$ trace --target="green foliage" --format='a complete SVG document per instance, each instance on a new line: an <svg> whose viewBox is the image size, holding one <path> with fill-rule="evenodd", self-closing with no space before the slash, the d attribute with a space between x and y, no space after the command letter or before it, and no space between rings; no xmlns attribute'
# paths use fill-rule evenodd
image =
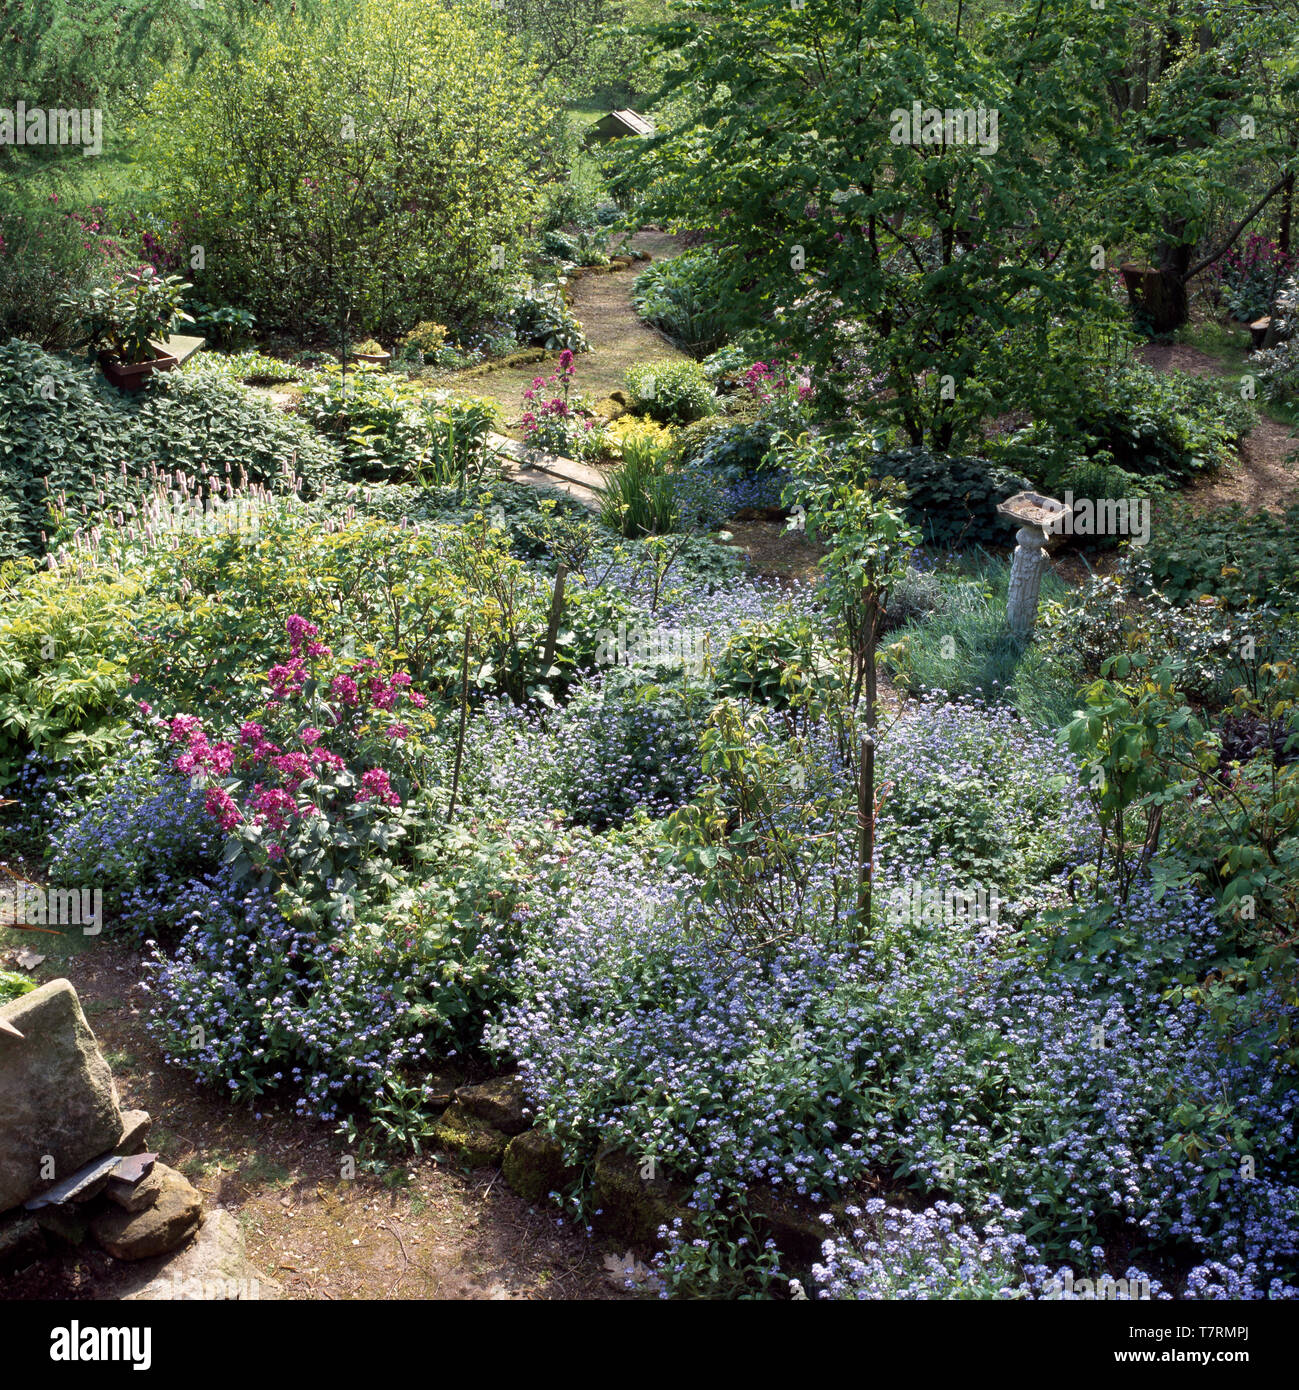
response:
<svg viewBox="0 0 1299 1390"><path fill-rule="evenodd" d="M876 721L877 646L892 587L906 571L908 558L919 537L906 521L904 487L891 477L855 479L844 467L841 455L826 443L803 436L791 452L793 480L785 492L785 502L796 501L805 508L807 536L828 546L822 565L826 605L843 627L850 662L846 680L854 710L865 693L867 724L873 728Z"/></svg>
<svg viewBox="0 0 1299 1390"><path fill-rule="evenodd" d="M137 577L97 576L88 580L42 571L32 572L29 563L0 565L0 787L12 778L30 750L80 766L94 765L120 745L125 733L123 697L128 687L128 666L113 649L141 606L144 591Z"/></svg>
<svg viewBox="0 0 1299 1390"><path fill-rule="evenodd" d="M37 988L37 982L30 977L14 971L0 971L0 1005L6 1004Z"/></svg>
<svg viewBox="0 0 1299 1390"><path fill-rule="evenodd" d="M626 379L632 398L633 409L665 424L683 425L716 413L718 408L715 395L699 363L685 359L665 359L660 361L636 365L627 370Z"/></svg>
<svg viewBox="0 0 1299 1390"><path fill-rule="evenodd" d="M56 211L37 213L0 208L0 342L13 337L25 337L54 350L73 346L81 338L81 324L76 299L86 291L108 283L112 263L99 238L90 234L73 215Z"/></svg>
<svg viewBox="0 0 1299 1390"><path fill-rule="evenodd" d="M926 449L914 448L878 454L859 452L858 459L874 476L892 476L905 485L907 514L926 544L940 548L955 548L977 544L1002 544L1012 535L1011 527L996 514L997 503L1031 486L1026 478L979 458L933 454ZM860 448L862 440L845 447Z"/></svg>
<svg viewBox="0 0 1299 1390"><path fill-rule="evenodd" d="M1001 455L1010 466L1046 473L1045 481L1054 483L1061 475L1058 467L1034 470L1032 460L1046 458L1075 460L1081 455L1139 478L1179 486L1197 474L1228 466L1234 461L1239 440L1254 426L1254 408L1213 379L1176 372L1157 372L1139 364L1129 364L1101 374L1072 413L1062 410L1006 440Z"/></svg>
<svg viewBox="0 0 1299 1390"><path fill-rule="evenodd" d="M239 54L210 52L191 74L173 68L149 92L144 154L166 204L206 252L206 268L195 273L203 297L245 306L264 326L304 331L366 323L384 334L404 330L421 318L473 325L505 308L509 279L491 249L500 245L515 264L536 200L536 141L547 125L530 66L503 35L484 43L490 12L485 0L447 12L407 0L357 0L325 25L292 11L249 23Z"/></svg>
<svg viewBox="0 0 1299 1390"><path fill-rule="evenodd" d="M1265 511L1247 512L1237 503L1220 509L1192 512L1186 506L1175 506L1159 514L1146 550L1151 581L1172 604L1193 604L1203 595L1212 595L1234 608L1265 601L1289 609L1299 609L1299 507L1293 507L1279 517Z"/></svg>
<svg viewBox="0 0 1299 1390"><path fill-rule="evenodd" d="M489 399L438 400L404 377L366 366L347 372L331 365L320 370L304 389L307 416L316 427L338 443L345 477L360 481L418 481L432 485L444 485L478 473L485 461L487 435L498 422L499 407Z"/></svg>
<svg viewBox="0 0 1299 1390"><path fill-rule="evenodd" d="M308 495L337 472L336 454L301 421L278 411L270 401L238 386L181 371L155 376L142 392L128 394L107 387L97 371L16 340L0 348L0 494L16 500L16 521L0 533L0 559L44 552L43 531L53 540L60 518L81 522L91 515L102 524L118 512L128 513L159 473L181 471L206 491L229 481L292 488L296 476Z"/></svg>
<svg viewBox="0 0 1299 1390"><path fill-rule="evenodd" d="M220 306L192 300L189 305L195 332L205 338L207 346L221 350L228 351L242 347L251 334L256 322L255 316L246 310L230 305Z"/></svg>
<svg viewBox="0 0 1299 1390"><path fill-rule="evenodd" d="M666 534L678 530L681 522L681 511L671 459L672 444L670 431L647 422L640 425L629 423L636 417L624 417L612 427L617 430L616 444L623 462L607 475L600 502L600 516L603 523L627 538Z"/></svg>
<svg viewBox="0 0 1299 1390"><path fill-rule="evenodd" d="M563 277L549 284L529 281L517 294L510 310L510 316L518 341L544 347L550 351L570 350L576 352L586 351L589 345L580 323L564 297L564 281Z"/></svg>
<svg viewBox="0 0 1299 1390"><path fill-rule="evenodd" d="M679 434L676 453L679 461L718 471L730 477L745 477L759 471L768 460L776 435L776 427L768 422L707 417Z"/></svg>
<svg viewBox="0 0 1299 1390"><path fill-rule="evenodd" d="M724 313L720 301L725 291L724 273L720 271L716 255L710 250L696 250L654 263L638 276L633 287L632 303L639 315L673 339L692 356L703 358L716 351L724 339Z"/></svg>
<svg viewBox="0 0 1299 1390"><path fill-rule="evenodd" d="M678 61L667 77L668 94L689 93L661 124L657 139L616 151L611 185L618 196L641 195L640 215L711 233L708 305L719 313L721 333L773 328L816 378L818 395L849 400L874 421L900 429L909 442L947 453L978 436L981 422L1011 409L1031 409L1067 389L1074 369L1049 349L1055 321L1090 305L1118 320L1090 267L1091 243L1106 240L1102 190L1121 155L1106 108L1110 79L1118 80L1127 59L1104 12L1055 18L1057 7L1014 6L955 32L953 16L913 1L869 0L846 14L836 0L810 0L795 13L775 5L756 14L744 0L720 0L658 28L655 39ZM936 150L922 132L898 128L920 93L932 94L936 106L997 113L999 129ZM1048 44L1043 36L1058 23L1076 38L1072 45ZM1044 129L1040 113L1048 108L1061 118ZM1034 372L1011 369L1031 359Z"/></svg>
<svg viewBox="0 0 1299 1390"><path fill-rule="evenodd" d="M181 307L184 294L191 286L175 275L162 276L148 266L129 272L108 286L93 288L76 300L77 307L92 349L107 351L124 364L154 360L158 354L150 341L166 338L182 323L194 321Z"/></svg>
<svg viewBox="0 0 1299 1390"><path fill-rule="evenodd" d="M715 683L718 695L742 698L782 712L801 712L809 718L823 711L830 693L841 688L842 680L826 647L823 633L807 614L779 613L770 620L747 624L732 636L717 661Z"/></svg>

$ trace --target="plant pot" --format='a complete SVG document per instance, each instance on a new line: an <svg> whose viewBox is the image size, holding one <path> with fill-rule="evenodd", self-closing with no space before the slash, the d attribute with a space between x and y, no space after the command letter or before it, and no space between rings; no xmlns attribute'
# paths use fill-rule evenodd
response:
<svg viewBox="0 0 1299 1390"><path fill-rule="evenodd" d="M118 389L129 391L140 391L146 379L155 371L170 371L178 365L178 360L175 356L165 355L156 359L135 363L123 363L108 353L100 353L99 364L107 380Z"/></svg>
<svg viewBox="0 0 1299 1390"><path fill-rule="evenodd" d="M357 361L380 366L387 366L391 361L392 356L391 352L371 353L358 353L353 353L353 357Z"/></svg>

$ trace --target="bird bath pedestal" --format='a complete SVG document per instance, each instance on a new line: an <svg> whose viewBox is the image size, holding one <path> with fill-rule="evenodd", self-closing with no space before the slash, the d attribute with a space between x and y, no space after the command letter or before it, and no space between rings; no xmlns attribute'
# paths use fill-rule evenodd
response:
<svg viewBox="0 0 1299 1390"><path fill-rule="evenodd" d="M1024 635L1031 633L1035 623L1043 569L1045 565L1044 550L1059 532L1061 520L1069 509L1062 502L1034 492L1021 492L1001 503L997 509L999 515L1019 525L1008 588L1007 623L1011 631Z"/></svg>

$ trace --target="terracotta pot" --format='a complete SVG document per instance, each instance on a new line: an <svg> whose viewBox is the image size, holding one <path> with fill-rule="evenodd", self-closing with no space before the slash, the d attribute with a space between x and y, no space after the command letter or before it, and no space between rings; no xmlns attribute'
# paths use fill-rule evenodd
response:
<svg viewBox="0 0 1299 1390"><path fill-rule="evenodd" d="M132 363L122 363L110 354L100 353L99 364L107 380L118 389L129 391L138 391L142 389L145 381L154 371L170 371L178 365L178 360L175 356L167 355L144 362Z"/></svg>

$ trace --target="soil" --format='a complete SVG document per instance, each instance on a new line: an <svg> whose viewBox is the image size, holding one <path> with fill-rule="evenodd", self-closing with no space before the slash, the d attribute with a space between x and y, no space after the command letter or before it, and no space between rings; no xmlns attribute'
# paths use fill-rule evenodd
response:
<svg viewBox="0 0 1299 1390"><path fill-rule="evenodd" d="M253 1266L282 1286L285 1298L336 1300L384 1298L478 1300L629 1298L605 1271L602 1255L623 1252L529 1206L507 1189L497 1170L461 1172L429 1155L402 1163L382 1177L365 1173L358 1159L356 1178L340 1177L349 1149L329 1124L313 1124L294 1114L291 1104L263 1104L261 1119L167 1065L145 1029L146 1005L140 956L105 937L71 943L66 937L0 928L0 968L14 969L19 950L48 954L32 974L37 981L69 977L114 1073L123 1109L146 1109L154 1120L147 1146L199 1187L208 1209L221 1204L240 1218ZM48 1259L0 1282L7 1299L113 1299L131 1271L87 1242L70 1256Z"/></svg>
<svg viewBox="0 0 1299 1390"><path fill-rule="evenodd" d="M1299 502L1299 441L1291 427L1260 410L1259 423L1241 444L1238 466L1198 480L1179 495L1198 511L1217 509L1237 502L1250 511L1266 510L1279 512ZM1139 359L1158 371L1178 370L1193 375L1240 376L1248 369L1243 357L1238 364L1230 364L1186 344L1149 343L1137 352Z"/></svg>

